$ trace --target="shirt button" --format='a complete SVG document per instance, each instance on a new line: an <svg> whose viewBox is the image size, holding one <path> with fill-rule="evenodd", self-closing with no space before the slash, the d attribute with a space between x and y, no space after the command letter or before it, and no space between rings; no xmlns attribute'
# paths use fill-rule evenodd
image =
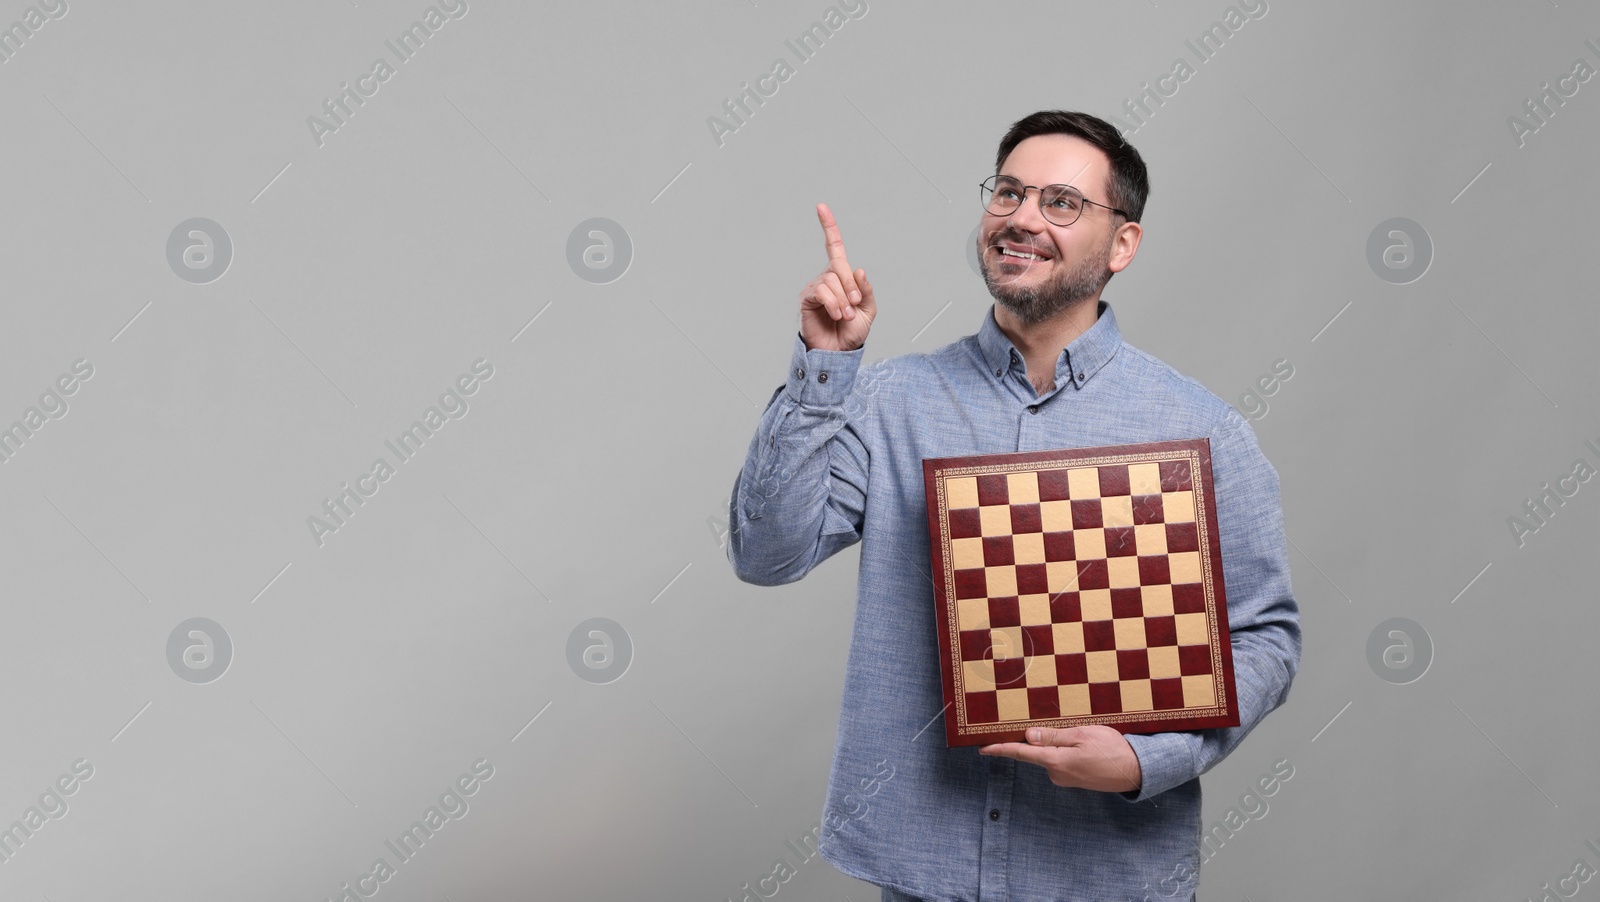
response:
<svg viewBox="0 0 1600 902"><path fill-rule="evenodd" d="M820 383L826 383L828 380L828 374L825 372L823 372L818 374L817 381Z"/></svg>
<svg viewBox="0 0 1600 902"><path fill-rule="evenodd" d="M995 376L998 377L1002 376L1003 371L999 369L998 368L995 372Z"/></svg>
<svg viewBox="0 0 1600 902"><path fill-rule="evenodd" d="M1083 373L1077 373L1077 381L1082 382L1085 377Z"/></svg>
<svg viewBox="0 0 1600 902"><path fill-rule="evenodd" d="M801 379L805 379L805 370L802 368L796 368L795 373L796 377Z"/></svg>
<svg viewBox="0 0 1600 902"><path fill-rule="evenodd" d="M1030 405L1027 409L1030 414L1038 414L1038 405Z"/></svg>
<svg viewBox="0 0 1600 902"><path fill-rule="evenodd" d="M1000 819L1001 813L998 809L991 809L989 813L989 817L991 821L997 821Z"/></svg>

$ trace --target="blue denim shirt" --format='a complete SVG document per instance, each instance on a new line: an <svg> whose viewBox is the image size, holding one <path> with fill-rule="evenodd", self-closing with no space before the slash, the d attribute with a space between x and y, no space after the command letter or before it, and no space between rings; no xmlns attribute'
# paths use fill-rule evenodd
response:
<svg viewBox="0 0 1600 902"><path fill-rule="evenodd" d="M864 352L808 351L797 336L788 378L766 407L731 498L729 556L740 579L765 586L793 582L840 549L861 541L858 597L821 840L823 856L845 874L927 899L1000 901L1191 899L1200 868L1201 775L1227 755L1266 714L1284 701L1299 663L1301 636L1291 587L1277 476L1243 417L1195 381L1123 341L1111 308L1102 301L1096 323L1067 347L1056 363L1055 390L1038 397L1028 380L1022 356L996 325L991 309L978 333L940 349L859 366ZM1241 726L1233 728L1127 736L1143 771L1141 789L1114 793L1055 787L1042 767L946 746L922 459L1144 442L1209 437Z"/></svg>

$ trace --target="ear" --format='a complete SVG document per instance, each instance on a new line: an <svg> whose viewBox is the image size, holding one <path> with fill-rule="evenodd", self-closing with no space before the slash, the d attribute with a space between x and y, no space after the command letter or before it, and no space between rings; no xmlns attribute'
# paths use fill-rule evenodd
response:
<svg viewBox="0 0 1600 902"><path fill-rule="evenodd" d="M1136 222L1125 222L1113 234L1111 240L1111 253L1107 268L1114 273L1119 272L1126 268L1132 261L1142 238L1142 226Z"/></svg>

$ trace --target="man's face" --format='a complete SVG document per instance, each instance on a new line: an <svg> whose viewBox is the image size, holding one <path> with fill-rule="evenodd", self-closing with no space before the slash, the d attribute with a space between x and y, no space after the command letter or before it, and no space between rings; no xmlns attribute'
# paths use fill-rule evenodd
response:
<svg viewBox="0 0 1600 902"><path fill-rule="evenodd" d="M1110 276L1113 238L1123 218L1100 206L1085 205L1082 215L1070 226L1057 226L1042 217L1037 191L1029 190L1023 204L1009 216L1001 217L984 212L979 229L978 252L984 279L994 299L1026 324L1042 322L1076 304L1097 296ZM1079 137L1061 134L1031 136L1018 144L1007 157L999 172L1032 186L1063 184L1075 186L1090 200L1105 205L1110 163L1104 153ZM1016 253L1037 255L1037 260Z"/></svg>

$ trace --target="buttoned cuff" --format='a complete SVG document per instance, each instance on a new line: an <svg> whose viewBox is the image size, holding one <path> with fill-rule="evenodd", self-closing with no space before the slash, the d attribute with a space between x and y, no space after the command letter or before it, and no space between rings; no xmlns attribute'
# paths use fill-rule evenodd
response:
<svg viewBox="0 0 1600 902"><path fill-rule="evenodd" d="M1122 793L1123 798L1135 802L1143 801L1189 781L1196 776L1193 752L1194 737L1181 733L1168 732L1147 735L1129 734L1124 737L1136 754L1140 765L1142 782L1139 790Z"/></svg>
<svg viewBox="0 0 1600 902"><path fill-rule="evenodd" d="M850 394L864 354L864 347L851 351L807 350L804 341L797 335L795 342L785 388L790 398L802 406L819 407L842 405Z"/></svg>

